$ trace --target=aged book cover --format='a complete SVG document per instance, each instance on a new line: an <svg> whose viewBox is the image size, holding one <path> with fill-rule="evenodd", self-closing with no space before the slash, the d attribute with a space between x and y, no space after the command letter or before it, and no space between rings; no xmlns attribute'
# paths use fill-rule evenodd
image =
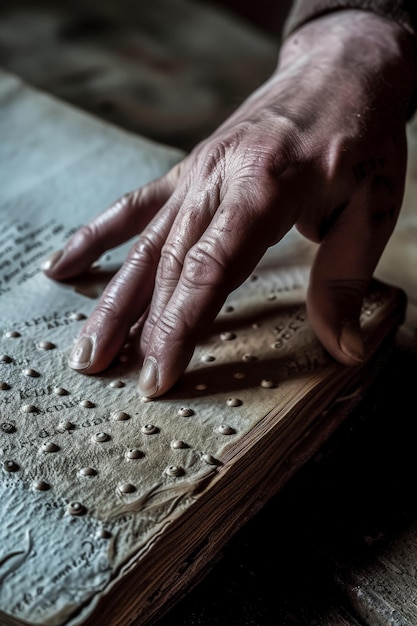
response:
<svg viewBox="0 0 417 626"><path fill-rule="evenodd" d="M361 394L404 316L405 302L403 291L375 280L363 307L362 322L368 359L364 365L348 369L334 362L317 341L305 315L305 293L309 271L308 259L269 256L239 289L232 293L212 326L206 330L183 377L171 392L158 400L146 401L138 396L137 382L140 365L133 338L106 372L87 377L68 368L67 356L84 318L92 311L106 282L126 254L124 246L107 254L85 277L61 285L45 278L38 266L49 252L61 246L71 231L127 190L163 172L181 156L177 151L125 134L29 89L11 77L0 75L0 132L6 138L0 147L0 181L2 185L0 248L0 625L60 626L150 624L193 584L236 530L273 495L333 431L346 414L345 408Z"/></svg>

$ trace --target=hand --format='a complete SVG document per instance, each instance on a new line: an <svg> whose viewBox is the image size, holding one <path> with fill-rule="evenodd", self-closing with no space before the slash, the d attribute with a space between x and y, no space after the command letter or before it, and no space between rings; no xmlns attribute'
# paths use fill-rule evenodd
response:
<svg viewBox="0 0 417 626"><path fill-rule="evenodd" d="M311 274L307 303L309 316L319 340L340 363L352 365L364 359L358 316L368 284L396 222L403 196L406 161L406 121L415 83L413 38L396 24L365 11L340 10L306 24L283 43L276 73L210 137L201 143L178 165L162 177L125 196L74 235L43 267L48 276L58 281L83 273L103 252L139 235L121 268L107 286L94 312L86 322L70 357L70 366L91 375L106 368L123 346L132 325L143 319L141 349L144 359L139 385L142 394L153 398L164 393L177 381L189 362L202 329L214 319L229 293L246 279L270 245L277 243L294 224L307 237L319 243Z"/></svg>

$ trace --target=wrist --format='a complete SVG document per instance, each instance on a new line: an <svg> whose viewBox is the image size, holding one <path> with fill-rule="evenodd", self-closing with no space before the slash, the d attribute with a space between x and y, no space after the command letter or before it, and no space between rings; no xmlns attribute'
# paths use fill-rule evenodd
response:
<svg viewBox="0 0 417 626"><path fill-rule="evenodd" d="M402 111L406 120L412 113L415 107L417 74L416 61L416 42L414 37L397 23L367 11L342 9L317 18L305 24L292 33L282 44L276 74L278 75L301 67L308 68L314 72L321 69L328 75L333 71L338 75L337 85L342 80L353 85L360 83L372 90L371 99L378 103L378 108L394 106Z"/></svg>

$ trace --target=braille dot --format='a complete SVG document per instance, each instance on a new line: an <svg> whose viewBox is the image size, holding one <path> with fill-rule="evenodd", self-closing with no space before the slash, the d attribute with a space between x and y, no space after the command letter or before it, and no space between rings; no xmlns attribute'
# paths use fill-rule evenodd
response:
<svg viewBox="0 0 417 626"><path fill-rule="evenodd" d="M86 319L86 315L82 314L84 313L76 312L72 312L69 317L73 320L76 321L80 321Z"/></svg>
<svg viewBox="0 0 417 626"><path fill-rule="evenodd" d="M112 533L106 529L102 528L99 528L96 533L96 537L99 539L108 539L112 537Z"/></svg>
<svg viewBox="0 0 417 626"><path fill-rule="evenodd" d="M277 296L275 295L277 294L271 293L269 295L268 293L267 299L268 301L272 301L276 300Z"/></svg>
<svg viewBox="0 0 417 626"><path fill-rule="evenodd" d="M87 477L93 477L97 475L97 471L95 468L89 467L84 467L80 469L78 473L80 476Z"/></svg>
<svg viewBox="0 0 417 626"><path fill-rule="evenodd" d="M6 337L9 338L17 338L21 337L21 333L17 331L13 330L14 331L7 331L5 334Z"/></svg>
<svg viewBox="0 0 417 626"><path fill-rule="evenodd" d="M238 371L238 372L233 373L233 377L238 380L243 379L245 378L246 374L243 372Z"/></svg>
<svg viewBox="0 0 417 626"><path fill-rule="evenodd" d="M203 355L201 358L202 361L205 362L212 362L216 360L214 355L207 354L209 355Z"/></svg>
<svg viewBox="0 0 417 626"><path fill-rule="evenodd" d="M76 428L76 426L75 424L71 422L66 420L63 420L59 422L58 427L60 431L68 431L72 430Z"/></svg>
<svg viewBox="0 0 417 626"><path fill-rule="evenodd" d="M124 493L124 494L131 493L136 491L136 487L133 484L129 483L122 483L118 485L118 488L119 492Z"/></svg>
<svg viewBox="0 0 417 626"><path fill-rule="evenodd" d="M194 415L194 411L191 408L187 407L181 407L178 411L178 415L182 417L188 417Z"/></svg>
<svg viewBox="0 0 417 626"><path fill-rule="evenodd" d="M166 468L165 473L169 476L174 477L178 477L184 474L184 471L182 467L174 465L171 465Z"/></svg>
<svg viewBox="0 0 417 626"><path fill-rule="evenodd" d="M114 388L121 388L125 386L125 382L121 380L114 380L109 383L109 387Z"/></svg>
<svg viewBox="0 0 417 626"><path fill-rule="evenodd" d="M3 462L3 466L6 471L9 472L15 472L19 470L20 468L18 464L15 461L11 460L7 460Z"/></svg>
<svg viewBox="0 0 417 626"><path fill-rule="evenodd" d="M154 402L153 401L153 399L145 396L142 396L141 398L141 402L144 403Z"/></svg>
<svg viewBox="0 0 417 626"><path fill-rule="evenodd" d="M261 323L257 322L256 322L252 324L252 328L256 330L257 329L259 329L262 325Z"/></svg>
<svg viewBox="0 0 417 626"><path fill-rule="evenodd" d="M122 388L126 386L126 382L120 379L115 379L109 383L109 386L112 388Z"/></svg>
<svg viewBox="0 0 417 626"><path fill-rule="evenodd" d="M236 407L242 405L242 401L238 398L234 397L230 397L229 399L228 397L226 404L230 407Z"/></svg>
<svg viewBox="0 0 417 626"><path fill-rule="evenodd" d="M118 412L113 413L112 418L115 421L124 421L129 420L131 416L127 413L122 411Z"/></svg>
<svg viewBox="0 0 417 626"><path fill-rule="evenodd" d="M12 362L12 358L8 355L6 354L4 354L0 356L0 362L4 363L8 363L7 364Z"/></svg>
<svg viewBox="0 0 417 626"><path fill-rule="evenodd" d="M43 452L52 453L59 451L59 449L60 449L58 445L52 442L46 442L42 444L41 448Z"/></svg>
<svg viewBox="0 0 417 626"><path fill-rule="evenodd" d="M0 381L0 390L8 390L10 389L10 385L6 382L4 381Z"/></svg>
<svg viewBox="0 0 417 626"><path fill-rule="evenodd" d="M224 310L226 313L230 313L234 311L234 307L230 305L227 305Z"/></svg>
<svg viewBox="0 0 417 626"><path fill-rule="evenodd" d="M203 391L207 389L207 384L203 383L200 383L195 385L195 389L199 391Z"/></svg>
<svg viewBox="0 0 417 626"><path fill-rule="evenodd" d="M67 508L68 512L72 515L81 515L85 514L86 510L86 508L79 502L73 502L69 503Z"/></svg>
<svg viewBox="0 0 417 626"><path fill-rule="evenodd" d="M220 334L220 339L223 341L228 341L232 340L236 338L236 334L233 332L228 331Z"/></svg>
<svg viewBox="0 0 417 626"><path fill-rule="evenodd" d="M202 455L202 459L206 464L213 465L218 465L219 463L219 461L214 457L210 454L206 453Z"/></svg>
<svg viewBox="0 0 417 626"><path fill-rule="evenodd" d="M172 449L182 449L187 448L189 447L187 443L182 440L173 440L170 445Z"/></svg>
<svg viewBox="0 0 417 626"><path fill-rule="evenodd" d="M49 341L42 341L38 343L38 348L42 349L43 350L51 350L57 347L56 346L54 343L53 343Z"/></svg>
<svg viewBox="0 0 417 626"><path fill-rule="evenodd" d="M14 424L7 422L3 422L0 427L2 431L9 434L15 432L16 432L16 428Z"/></svg>
<svg viewBox="0 0 417 626"><path fill-rule="evenodd" d="M266 378L261 380L260 385L263 388L272 388L276 385L275 384L273 380L269 378Z"/></svg>
<svg viewBox="0 0 417 626"><path fill-rule="evenodd" d="M29 404L24 404L26 405L22 405L21 410L22 412L27 413L34 413L38 411L37 407L35 405Z"/></svg>
<svg viewBox="0 0 417 626"><path fill-rule="evenodd" d="M40 373L39 372L32 368L25 368L22 373L26 376L29 377L39 377L40 375Z"/></svg>
<svg viewBox="0 0 417 626"><path fill-rule="evenodd" d="M95 406L95 404L89 400L81 400L79 403L80 406L84 408L94 408Z"/></svg>
<svg viewBox="0 0 417 626"><path fill-rule="evenodd" d="M235 429L228 425L221 425L216 428L216 432L223 435L231 435L236 433Z"/></svg>
<svg viewBox="0 0 417 626"><path fill-rule="evenodd" d="M243 355L242 360L246 362L252 362L257 361L257 357L254 355L247 353Z"/></svg>
<svg viewBox="0 0 417 626"><path fill-rule="evenodd" d="M99 433L94 434L92 438L93 441L95 442L102 443L107 441L110 440L110 436L108 433L102 432L97 432Z"/></svg>
<svg viewBox="0 0 417 626"><path fill-rule="evenodd" d="M258 275L254 274L253 273L250 277L250 281L254 282L258 280Z"/></svg>
<svg viewBox="0 0 417 626"><path fill-rule="evenodd" d="M68 395L69 392L64 388L62 387L55 387L53 391L55 395L61 396Z"/></svg>
<svg viewBox="0 0 417 626"><path fill-rule="evenodd" d="M151 424L146 424L141 427L141 431L142 433L147 435L154 434L158 432L158 428L155 425Z"/></svg>
<svg viewBox="0 0 417 626"><path fill-rule="evenodd" d="M51 486L49 483L42 479L36 481L34 481L33 486L33 487L35 490L44 491L48 490L52 487Z"/></svg>
<svg viewBox="0 0 417 626"><path fill-rule="evenodd" d="M143 458L144 454L143 452L136 448L132 448L127 451L125 455L125 458L129 460L136 460L142 458Z"/></svg>

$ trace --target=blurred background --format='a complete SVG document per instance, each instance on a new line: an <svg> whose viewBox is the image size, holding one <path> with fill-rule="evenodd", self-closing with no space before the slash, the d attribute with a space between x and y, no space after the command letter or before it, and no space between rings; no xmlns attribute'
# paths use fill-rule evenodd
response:
<svg viewBox="0 0 417 626"><path fill-rule="evenodd" d="M2 0L0 7L0 67L20 76L33 85L121 127L159 141L188 150L206 136L238 106L240 102L269 76L275 66L283 22L291 4L289 0L260 0L256 2L232 0L203 1L195 0L92 0L86 2L79 0Z"/></svg>

